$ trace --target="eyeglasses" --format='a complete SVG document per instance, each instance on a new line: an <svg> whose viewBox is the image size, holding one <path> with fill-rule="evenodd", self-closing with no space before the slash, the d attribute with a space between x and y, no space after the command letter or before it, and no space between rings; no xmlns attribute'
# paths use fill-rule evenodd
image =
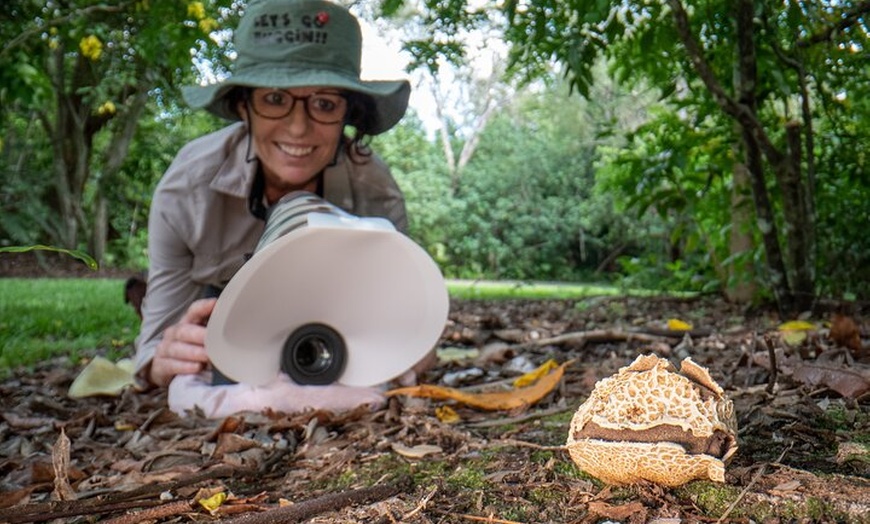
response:
<svg viewBox="0 0 870 524"><path fill-rule="evenodd" d="M255 113L262 117L270 119L280 119L289 115L293 110L297 101L302 101L306 114L311 120L323 124L337 124L344 119L347 109L347 101L343 94L335 92L316 92L307 96L296 96L284 90L274 89L253 89L248 97L251 107Z"/></svg>

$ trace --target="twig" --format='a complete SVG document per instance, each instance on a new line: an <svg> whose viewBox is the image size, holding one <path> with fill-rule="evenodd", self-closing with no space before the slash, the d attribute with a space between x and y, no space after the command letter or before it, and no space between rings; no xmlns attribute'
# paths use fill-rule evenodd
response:
<svg viewBox="0 0 870 524"><path fill-rule="evenodd" d="M523 523L515 521L500 519L490 516L486 517L482 517L473 515L465 514L457 514L441 511L436 511L436 513L446 516L450 516L457 517L472 521L496 524L523 524Z"/></svg>
<svg viewBox="0 0 870 524"><path fill-rule="evenodd" d="M550 446L540 445L535 443L512 439L501 439L499 440L492 441L493 444L500 444L511 445L521 447L528 447L534 449L550 451L565 451L567 447L563 445L557 446Z"/></svg>
<svg viewBox="0 0 870 524"><path fill-rule="evenodd" d="M424 495L420 502L415 509L409 512L402 516L401 522L406 522L413 518L418 513L425 509L428 503L434 496L438 490L438 486L434 486L426 495Z"/></svg>
<svg viewBox="0 0 870 524"><path fill-rule="evenodd" d="M249 513L237 518L226 521L230 524L281 524L302 521L323 513L331 511L336 511L355 504L366 504L386 499L404 491L410 483L410 479L404 479L391 484L364 488L338 493L333 493L287 506L274 509L259 513Z"/></svg>
<svg viewBox="0 0 870 524"><path fill-rule="evenodd" d="M768 394L773 394L775 388L777 377L777 366L775 349L775 345L772 339L769 335L765 335L764 338L765 345L767 346L770 363L769 378L766 390Z"/></svg>
<svg viewBox="0 0 870 524"><path fill-rule="evenodd" d="M632 331L600 330L589 330L591 331L573 332L518 344L514 347L521 348L530 348L571 343L583 347L588 343L603 342L630 342L635 341L645 343L668 342L675 336L682 337L686 332L667 331L667 334L654 334ZM706 335L702 334L699 336L706 336L710 334L705 331Z"/></svg>
<svg viewBox="0 0 870 524"><path fill-rule="evenodd" d="M108 503L100 500L84 500L82 501L60 501L45 503L32 504L21 507L17 506L0 510L0 522L8 524L14 524L49 521L55 519L85 515L95 515L133 509L162 505L162 503L146 501L132 501Z"/></svg>
<svg viewBox="0 0 870 524"><path fill-rule="evenodd" d="M179 515L190 512L194 509L189 501L184 500L182 501L176 501L151 508L143 509L125 514L105 521L105 524L136 524L147 521Z"/></svg>
<svg viewBox="0 0 870 524"><path fill-rule="evenodd" d="M720 518L716 522L716 524L721 524L735 508L759 479L766 471L767 467L771 463L765 463L756 473L750 481L744 488L733 502L729 506ZM785 448L775 463L780 463L787 452L791 449L791 444L786 448Z"/></svg>
<svg viewBox="0 0 870 524"><path fill-rule="evenodd" d="M465 427L476 428L485 428L520 423L556 414L573 409L569 407L560 406L525 414L514 417L508 417L496 419L490 419L464 424Z"/></svg>
<svg viewBox="0 0 870 524"><path fill-rule="evenodd" d="M84 500L73 500L31 504L4 509L0 509L0 522L7 522L11 524L44 521L59 518L86 515L96 515L125 510L147 508L163 504L152 501L141 500L169 490L174 490L216 478L222 478L238 474L240 470L231 466L223 465L196 473L179 480L148 485L128 492L115 492L104 497Z"/></svg>

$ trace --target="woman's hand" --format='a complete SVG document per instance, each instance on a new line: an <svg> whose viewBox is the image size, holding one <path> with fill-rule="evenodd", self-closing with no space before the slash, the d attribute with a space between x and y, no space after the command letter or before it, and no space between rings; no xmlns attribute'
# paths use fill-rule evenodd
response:
<svg viewBox="0 0 870 524"><path fill-rule="evenodd" d="M168 386L174 376L184 374L196 374L203 370L208 362L208 358L204 346L206 330L205 326L215 306L216 299L200 299L191 304L180 321L165 330L161 341L157 347L148 373L150 381L154 384L161 387Z"/></svg>

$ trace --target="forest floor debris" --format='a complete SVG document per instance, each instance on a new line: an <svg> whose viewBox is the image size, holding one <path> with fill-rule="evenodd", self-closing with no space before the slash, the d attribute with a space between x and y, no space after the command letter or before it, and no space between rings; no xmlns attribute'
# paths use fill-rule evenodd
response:
<svg viewBox="0 0 870 524"><path fill-rule="evenodd" d="M763 311L749 314L717 298L609 298L574 300L452 301L449 323L440 344L443 360L424 377L426 382L477 391L492 383L506 383L550 359L568 364L559 386L531 407L509 411L484 411L446 400L395 396L383 410L345 413L253 414L209 421L196 414L180 418L167 410L165 393L126 391L118 397L68 398L67 389L85 363L59 359L15 372L0 385L0 522L204 522L504 522L744 522L755 521L870 522L870 360L867 325L860 312L848 314L856 334L832 334L831 316L821 315L803 337L786 341L775 314ZM688 355L707 368L736 404L740 449L727 469L725 484L697 481L670 490L655 485L607 486L578 470L562 449L571 416L598 380L616 372L641 353L654 353L677 363ZM668 330L668 319L678 319L694 326L687 332ZM441 410L447 406L454 414L445 419Z"/></svg>

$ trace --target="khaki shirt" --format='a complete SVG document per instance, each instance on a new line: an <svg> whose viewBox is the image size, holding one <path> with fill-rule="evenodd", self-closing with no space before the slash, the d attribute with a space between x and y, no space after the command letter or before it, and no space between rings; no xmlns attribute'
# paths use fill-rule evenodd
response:
<svg viewBox="0 0 870 524"><path fill-rule="evenodd" d="M206 286L224 287L253 251L265 226L264 221L256 218L249 211L248 200L258 163L245 161L249 145L245 124L238 123L192 141L182 148L158 184L151 205L148 227L149 270L147 292L142 307L143 318L139 335L136 340L136 370L141 373L149 365L164 330L179 320L192 302L202 297ZM356 216L376 216L388 218L400 232L407 232L407 218L403 196L385 163L374 154L360 163L351 163L343 153L335 165L325 169L323 183L324 199Z"/></svg>

